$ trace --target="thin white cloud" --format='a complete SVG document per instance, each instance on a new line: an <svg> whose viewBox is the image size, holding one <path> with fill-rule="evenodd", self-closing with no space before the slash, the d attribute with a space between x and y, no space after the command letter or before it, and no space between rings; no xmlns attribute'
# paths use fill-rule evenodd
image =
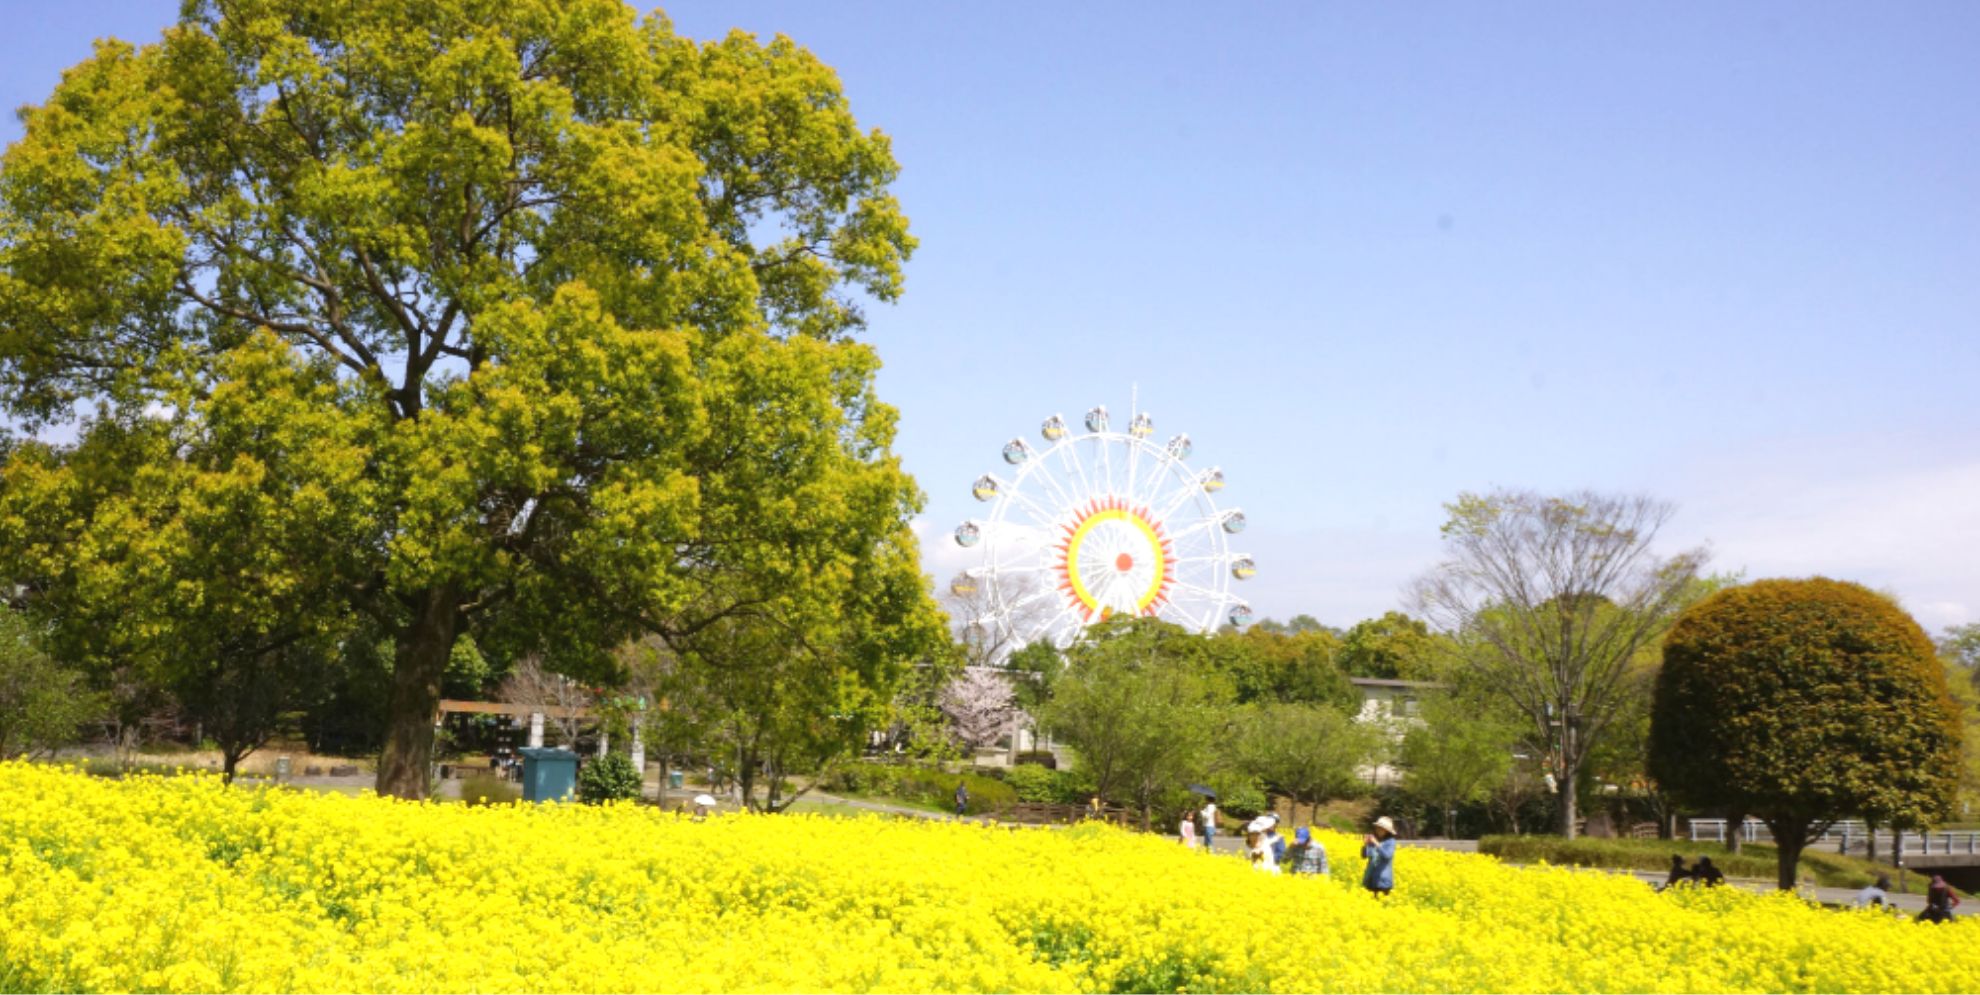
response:
<svg viewBox="0 0 1980 995"><path fill-rule="evenodd" d="M1745 571L1748 577L1821 575L1855 581L1895 594L1931 632L1980 618L1980 460L1914 467L1869 467L1838 479L1838 467L1860 466L1848 452L1833 452L1823 459L1795 453L1769 462L1747 461L1737 475L1714 474L1683 507L1672 532L1682 537L1711 539L1715 569Z"/></svg>

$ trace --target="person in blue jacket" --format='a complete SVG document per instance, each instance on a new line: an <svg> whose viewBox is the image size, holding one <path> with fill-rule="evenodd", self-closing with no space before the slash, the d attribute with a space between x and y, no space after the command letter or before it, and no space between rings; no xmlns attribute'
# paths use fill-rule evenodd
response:
<svg viewBox="0 0 1980 995"><path fill-rule="evenodd" d="M1378 897L1387 896L1393 890L1393 861L1396 845L1394 824L1387 816L1375 820L1373 832L1365 836L1361 854L1367 861L1362 883L1363 887Z"/></svg>

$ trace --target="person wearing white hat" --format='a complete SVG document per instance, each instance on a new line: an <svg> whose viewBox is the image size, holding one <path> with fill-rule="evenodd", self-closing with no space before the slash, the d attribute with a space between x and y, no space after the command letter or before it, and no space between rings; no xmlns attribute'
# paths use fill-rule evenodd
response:
<svg viewBox="0 0 1980 995"><path fill-rule="evenodd" d="M1378 897L1387 896L1393 890L1393 860L1396 847L1395 826L1389 817L1383 816L1374 821L1372 833L1364 836L1362 854L1367 863L1363 878L1363 887Z"/></svg>
<svg viewBox="0 0 1980 995"><path fill-rule="evenodd" d="M1267 834L1274 824L1274 820L1261 816L1247 824L1245 840L1247 856L1254 868L1266 873L1278 874L1277 858L1268 838Z"/></svg>

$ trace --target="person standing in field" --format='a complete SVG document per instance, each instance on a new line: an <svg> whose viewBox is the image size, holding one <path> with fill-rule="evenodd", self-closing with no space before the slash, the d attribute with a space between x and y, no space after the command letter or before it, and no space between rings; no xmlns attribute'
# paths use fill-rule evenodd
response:
<svg viewBox="0 0 1980 995"><path fill-rule="evenodd" d="M1217 808L1214 800L1206 798L1205 802L1199 813L1201 821L1201 836L1205 853L1214 852L1214 838L1216 831L1216 824Z"/></svg>
<svg viewBox="0 0 1980 995"><path fill-rule="evenodd" d="M1263 818L1270 818L1270 823L1264 830L1264 840L1271 849L1275 865L1282 866L1286 864L1286 856L1287 846L1285 838L1277 830L1278 818L1275 814L1269 814Z"/></svg>
<svg viewBox="0 0 1980 995"><path fill-rule="evenodd" d="M1927 894L1925 908L1917 918L1917 922L1945 923L1953 919L1953 910L1961 901L1941 875L1934 874L1931 879Z"/></svg>
<svg viewBox="0 0 1980 995"><path fill-rule="evenodd" d="M1278 860L1270 839L1271 822L1263 817L1259 817L1246 826L1246 854L1254 869L1271 874L1279 873Z"/></svg>
<svg viewBox="0 0 1980 995"><path fill-rule="evenodd" d="M1394 823L1389 817L1384 816L1375 820L1372 832L1364 836L1362 854L1367 862L1362 881L1363 887L1378 897L1384 897L1391 893L1393 886L1393 862L1396 846Z"/></svg>
<svg viewBox="0 0 1980 995"><path fill-rule="evenodd" d="M1325 850L1319 840L1313 836L1309 827L1302 826L1296 830L1293 842L1288 851L1288 858L1293 874L1326 876L1330 870Z"/></svg>
<svg viewBox="0 0 1980 995"><path fill-rule="evenodd" d="M969 796L968 790L965 782L959 780L955 793L954 799L957 819L965 817Z"/></svg>
<svg viewBox="0 0 1980 995"><path fill-rule="evenodd" d="M1196 812L1185 809L1179 821L1179 837L1181 842L1185 847L1193 849L1197 846L1196 817Z"/></svg>

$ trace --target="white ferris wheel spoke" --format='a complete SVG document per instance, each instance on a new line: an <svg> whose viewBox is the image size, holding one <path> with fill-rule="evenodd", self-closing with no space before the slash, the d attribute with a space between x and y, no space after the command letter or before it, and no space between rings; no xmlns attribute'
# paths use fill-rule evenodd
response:
<svg viewBox="0 0 1980 995"><path fill-rule="evenodd" d="M1039 632L1054 632L1064 623L1069 621L1078 622L1082 613L1080 608L1072 604L1068 604L1055 614L1043 625L1039 627Z"/></svg>
<svg viewBox="0 0 1980 995"><path fill-rule="evenodd" d="M1142 472L1142 447L1137 439L1130 434L1127 438L1127 476L1119 496L1130 504L1139 504L1138 491L1145 481Z"/></svg>
<svg viewBox="0 0 1980 995"><path fill-rule="evenodd" d="M1188 566L1200 564L1215 564L1224 561L1225 557L1212 554L1172 558L1169 562L1178 566Z"/></svg>
<svg viewBox="0 0 1980 995"><path fill-rule="evenodd" d="M1175 473L1175 460L1164 451L1150 454L1149 458L1153 461L1146 478L1147 496L1136 499L1140 505L1152 509Z"/></svg>
<svg viewBox="0 0 1980 995"><path fill-rule="evenodd" d="M1186 591L1194 594L1219 607L1226 602L1239 600L1227 593L1192 583L1179 580L1173 586L1174 590Z"/></svg>
<svg viewBox="0 0 1980 995"><path fill-rule="evenodd" d="M1214 516L1190 524L1169 534L1172 542L1179 542L1183 540L1218 527L1222 524Z"/></svg>
<svg viewBox="0 0 1980 995"><path fill-rule="evenodd" d="M1012 500L1026 511L1037 524L1037 528L1042 531L1046 530L1062 516L1052 511L1016 489L1012 489L1009 493Z"/></svg>
<svg viewBox="0 0 1980 995"><path fill-rule="evenodd" d="M1166 504L1154 508L1154 515L1161 520L1166 521L1191 500L1194 496L1188 486L1179 489L1175 496Z"/></svg>
<svg viewBox="0 0 1980 995"><path fill-rule="evenodd" d="M1045 465L1041 459L1034 462L1026 476L1033 476L1039 479L1043 487L1051 492L1052 499L1063 508L1073 507L1077 502L1061 487L1060 483L1050 471L1050 467ZM1059 516L1046 516L1048 521Z"/></svg>
<svg viewBox="0 0 1980 995"><path fill-rule="evenodd" d="M1062 464L1068 467L1077 479L1079 491L1086 494L1094 494L1094 489L1088 479L1083 465L1078 457L1076 439L1066 439L1053 448L1060 453Z"/></svg>

